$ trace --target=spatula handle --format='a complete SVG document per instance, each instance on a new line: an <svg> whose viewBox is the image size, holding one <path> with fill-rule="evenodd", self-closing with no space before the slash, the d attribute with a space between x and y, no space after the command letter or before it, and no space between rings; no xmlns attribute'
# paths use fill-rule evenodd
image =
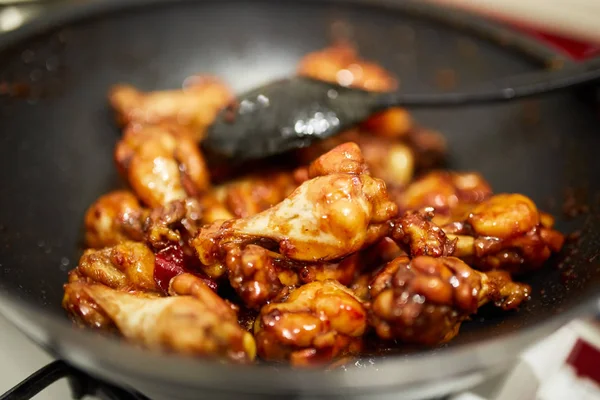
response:
<svg viewBox="0 0 600 400"><path fill-rule="evenodd" d="M421 94L409 94L401 92L389 93L378 95L374 112L396 106L411 107L441 107L471 105L492 103L539 95L559 90L567 89L593 81L600 80L600 57L579 64L554 71L543 71L526 74L478 86L471 90L460 92Z"/></svg>

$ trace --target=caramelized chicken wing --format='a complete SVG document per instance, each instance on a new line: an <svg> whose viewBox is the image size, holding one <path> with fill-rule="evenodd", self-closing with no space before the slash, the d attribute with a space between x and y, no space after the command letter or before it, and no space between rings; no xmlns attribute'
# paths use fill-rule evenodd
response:
<svg viewBox="0 0 600 400"><path fill-rule="evenodd" d="M309 179L332 174L345 174L358 175L369 174L369 170L360 147L356 143L350 142L344 142L327 151L326 153L321 155L309 164L308 171L308 177Z"/></svg>
<svg viewBox="0 0 600 400"><path fill-rule="evenodd" d="M303 183L285 200L263 212L247 218L234 220L202 229L192 242L197 251L203 265L213 265L221 256L224 244L235 242L268 241L277 243L280 254L291 259L301 261L324 261L340 259L379 239L387 234L389 227L387 220L396 214L396 206L389 200L384 183L364 173L364 164L354 162L359 157L360 151L354 143L341 146L324 155L309 168L310 176L322 173L330 173L329 175L317 176ZM340 153L345 156L343 164L338 162ZM355 170L348 169L347 164L355 165ZM329 158L336 161L330 164Z"/></svg>
<svg viewBox="0 0 600 400"><path fill-rule="evenodd" d="M405 256L406 252L400 248L396 242L391 237L384 237L373 245L366 248L355 254L356 258L354 273L351 283L341 282L350 288L361 301L366 302L370 301L370 285L373 278L380 270L384 266L389 262L400 256ZM350 274L347 273L342 276L350 278Z"/></svg>
<svg viewBox="0 0 600 400"><path fill-rule="evenodd" d="M128 291L144 291L157 292L161 291L154 281L155 254L142 242L124 241L117 245L101 249L89 249L85 251L79 261L78 266L69 273L69 283L78 281L99 283L113 289Z"/></svg>
<svg viewBox="0 0 600 400"><path fill-rule="evenodd" d="M227 252L225 263L227 269L229 281L231 285L243 301L246 306L252 309L258 309L278 295L283 288L297 286L299 282L297 273L287 266L281 256L262 247L255 245L248 245L243 248L233 245Z"/></svg>
<svg viewBox="0 0 600 400"><path fill-rule="evenodd" d="M112 246L126 240L130 240L139 241L143 240L143 222L145 218L146 212L139 203L136 197L130 192L122 190L118 190L109 193L102 196L94 203L89 207L85 215L85 242L88 247L97 248Z"/></svg>
<svg viewBox="0 0 600 400"><path fill-rule="evenodd" d="M538 268L551 256L552 252L559 252L564 243L564 235L552 228L553 221L540 213L532 200L525 196L518 194L498 194L491 197L472 208L467 218L463 221L454 222L442 227L450 238L457 240L456 245L456 256L464 259L476 267L483 270L496 269L503 269L516 273Z"/></svg>
<svg viewBox="0 0 600 400"><path fill-rule="evenodd" d="M150 92L142 92L128 85L117 85L112 88L109 94L109 100L116 114L118 123L123 126L127 126L131 124L148 125L166 122L179 124L188 128L190 136L194 142L198 142L203 138L205 130L213 121L219 111L232 101L233 95L229 88L221 81L213 77L198 77L193 80L192 84L182 90L174 90Z"/></svg>
<svg viewBox="0 0 600 400"><path fill-rule="evenodd" d="M338 262L295 263L298 270L298 274L301 282L306 283L317 281L335 280L342 284L347 286L352 283L362 267L361 261L362 261L360 253L356 252Z"/></svg>
<svg viewBox="0 0 600 400"><path fill-rule="evenodd" d="M359 253L355 253L338 262L301 262L290 260L279 254L259 246L250 244L244 247L232 246L228 249L225 261L230 284L244 302L245 306L254 309L259 309L278 295L284 288L293 288L303 284L318 281L336 280L344 285L349 285L353 282L360 271L362 258Z"/></svg>
<svg viewBox="0 0 600 400"><path fill-rule="evenodd" d="M369 171L372 176L383 180L391 187L397 186L404 187L413 177L415 162L414 155L412 149L404 142L377 137L365 132L357 130L351 130L334 137L316 143L306 148L298 150L296 154L300 163L306 164L311 162L323 154L346 142L355 142L359 147Z"/></svg>
<svg viewBox="0 0 600 400"><path fill-rule="evenodd" d="M403 256L392 261L376 276L371 286L372 305L370 312L370 324L375 328L377 335L383 339L399 339L405 342L432 345L447 342L457 334L462 322L477 311L478 308L489 301L506 310L516 308L529 297L530 290L529 286L511 281L508 272L496 271L485 274L472 269L459 258L419 256L413 259Z"/></svg>
<svg viewBox="0 0 600 400"><path fill-rule="evenodd" d="M498 194L479 204L471 210L467 220L474 232L480 236L485 236L496 237L500 239L504 239L518 236L527 232L540 224L540 218L536 206L533 201L525 196L518 194Z"/></svg>
<svg viewBox="0 0 600 400"><path fill-rule="evenodd" d="M403 216L392 222L393 227L391 237L395 241L408 253L413 257L421 255L426 255L436 257L453 255L456 245L457 239L450 240L443 230L438 226L432 222L434 215L432 208L426 208L419 211L408 211Z"/></svg>
<svg viewBox="0 0 600 400"><path fill-rule="evenodd" d="M362 337L367 325L367 313L360 301L349 289L335 281L329 281L309 283L293 291L287 298L263 307L255 323L255 336L259 357L268 360L281 361L288 360L294 366L306 366L325 363L335 358L348 354L356 354L362 347Z"/></svg>
<svg viewBox="0 0 600 400"><path fill-rule="evenodd" d="M125 338L150 348L159 349L192 355L225 359L235 362L246 363L254 359L256 347L252 335L245 331L239 326L235 312L200 279L188 274L178 276L171 281L170 297L152 297L142 294L121 292L102 285L77 282L67 284L65 290L69 295L69 299L84 298L109 319ZM80 315L84 313L80 308L82 303L75 304L67 300L65 306L70 311Z"/></svg>
<svg viewBox="0 0 600 400"><path fill-rule="evenodd" d="M152 209L144 225L145 239L154 249L159 250L173 244L185 244L199 231L201 224L202 208L198 201L192 198L182 200L175 200L170 202L165 205Z"/></svg>
<svg viewBox="0 0 600 400"><path fill-rule="evenodd" d="M174 200L164 205L149 209L141 206L133 194L126 191L115 191L101 197L87 210L85 219L86 237L86 245L92 248L101 248L114 246L124 241L146 241L154 250L159 250L172 244L184 244L197 233L201 225L203 209L196 199Z"/></svg>
<svg viewBox="0 0 600 400"><path fill-rule="evenodd" d="M93 297L89 295L87 291L81 289L95 284L91 283L89 284L82 281L72 280L63 286L63 292L62 307L66 310L74 323L81 328L85 327L89 327L108 332L118 332L118 328L115 325L112 319L96 302ZM70 275L71 279L74 275Z"/></svg>
<svg viewBox="0 0 600 400"><path fill-rule="evenodd" d="M386 221L397 212L395 205L389 201L384 183L362 172L363 166L354 173L350 173L345 164L337 162L326 167L315 167L316 172L329 174L315 177L299 186L288 198L271 208L250 218L236 220L231 226L238 236L258 236L279 242L280 253L289 258L303 261L334 260L346 256L381 237L387 232ZM356 145L342 145L320 158L314 165L319 165L319 160L325 165L328 157L340 152L350 157L350 152L345 151L346 146L357 152ZM308 176L316 176L311 165Z"/></svg>
<svg viewBox="0 0 600 400"><path fill-rule="evenodd" d="M437 171L430 172L411 183L396 199L400 210L404 211L432 207L435 212L434 223L442 224L448 221L464 218L473 206L491 196L492 191L489 185L478 173L464 172Z"/></svg>
<svg viewBox="0 0 600 400"><path fill-rule="evenodd" d="M307 76L315 79L337 83L342 86L350 86L372 91L388 91L395 90L398 85L397 81L384 69L378 64L361 59L355 49L347 43L338 43L336 45L308 54L301 59L297 70L299 75Z"/></svg>
<svg viewBox="0 0 600 400"><path fill-rule="evenodd" d="M189 197L195 197L209 187L209 174L203 158L196 144L185 132L184 128L173 125L158 125L154 126L135 126L127 129L115 149L115 160L121 172L128 180L135 193L147 206L154 207L164 205L174 200L183 200Z"/></svg>
<svg viewBox="0 0 600 400"><path fill-rule="evenodd" d="M262 212L282 201L294 191L298 185L291 173L287 172L274 172L248 176L214 187L211 193L219 204L223 206L234 218L245 218Z"/></svg>
<svg viewBox="0 0 600 400"><path fill-rule="evenodd" d="M519 194L498 194L490 197L477 204L467 202L454 208L456 216L447 215L440 217L434 216L433 208L427 208L416 211L408 211L400 218L393 221L392 237L413 256L426 255L438 257L452 255L463 259L471 265L481 270L502 269L515 273L522 272L540 267L554 252L559 252L564 243L564 236L552 228L553 220L539 211L531 199ZM465 219L453 220L454 216ZM442 222L440 227L435 221Z"/></svg>
<svg viewBox="0 0 600 400"><path fill-rule="evenodd" d="M159 288L155 285L153 277L155 257L153 253L141 242L124 241L115 246L102 249L89 249L84 252L77 267L69 272L69 284L65 285L62 304L80 326L89 326L106 330L115 330L114 324L101 307L99 307L87 293L79 290L75 290L78 286L73 284L101 284L113 289L126 292L131 291L150 297L160 297Z"/></svg>

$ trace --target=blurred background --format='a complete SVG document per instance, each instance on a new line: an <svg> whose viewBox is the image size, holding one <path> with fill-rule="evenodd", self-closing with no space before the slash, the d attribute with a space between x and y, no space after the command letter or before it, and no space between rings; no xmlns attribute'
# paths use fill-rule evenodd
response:
<svg viewBox="0 0 600 400"><path fill-rule="evenodd" d="M486 16L513 26L515 28L526 32L550 45L559 47L576 59L580 59L600 53L600 1L595 0L443 0L422 0L430 2L463 9ZM86 2L91 0L0 0L0 33L11 31L18 28L29 20L62 7Z"/></svg>
<svg viewBox="0 0 600 400"><path fill-rule="evenodd" d="M598 28L600 21L600 2L595 0L470 0L431 0L433 2L466 9L510 22L558 35L593 43L600 43L600 32Z"/></svg>

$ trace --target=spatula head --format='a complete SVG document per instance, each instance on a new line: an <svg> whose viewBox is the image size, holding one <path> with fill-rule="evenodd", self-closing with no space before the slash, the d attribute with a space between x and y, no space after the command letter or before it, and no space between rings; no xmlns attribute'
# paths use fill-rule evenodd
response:
<svg viewBox="0 0 600 400"><path fill-rule="evenodd" d="M347 88L326 82L300 77L294 77L273 82L240 95L231 106L220 112L207 134L202 144L209 151L236 161L259 159L310 145L312 142L330 137L367 118L371 114L370 106L373 95L365 91Z"/></svg>

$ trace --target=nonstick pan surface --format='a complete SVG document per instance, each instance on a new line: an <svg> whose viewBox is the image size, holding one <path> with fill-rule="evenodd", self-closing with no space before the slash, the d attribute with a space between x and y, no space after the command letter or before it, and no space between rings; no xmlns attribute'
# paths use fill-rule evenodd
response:
<svg viewBox="0 0 600 400"><path fill-rule="evenodd" d="M84 210L101 194L122 185L112 161L112 151L119 134L105 99L110 85L123 81L148 90L180 87L186 77L202 72L222 76L238 91L294 72L297 61L306 53L325 47L339 34L351 37L365 58L376 60L399 77L403 91L440 91L439 77L451 74L459 87L540 69L546 65L567 62L553 52L486 21L412 2L270 1L103 1L77 6L0 39L0 275L1 311L51 352L101 376L173 399L205 393L210 388L230 392L376 393L396 390L417 391L434 378L441 384L461 383L460 378L506 364L528 343L581 312L592 312L600 287L600 217L596 210L600 185L600 129L597 106L572 91L511 104L431 111L423 110L413 113L422 125L441 130L448 139L451 169L480 171L498 192L521 192L533 198L541 208L557 216L559 229L580 237L542 270L522 278L533 286L532 300L516 313L495 313L486 309L463 327L460 335L447 348L411 351L357 362L358 367L326 373L267 367L233 367L153 353L92 333L73 330L60 305L63 282L81 253L81 227ZM579 209L590 209L575 218L565 218L562 211L567 196ZM430 385L430 395L443 390Z"/></svg>

